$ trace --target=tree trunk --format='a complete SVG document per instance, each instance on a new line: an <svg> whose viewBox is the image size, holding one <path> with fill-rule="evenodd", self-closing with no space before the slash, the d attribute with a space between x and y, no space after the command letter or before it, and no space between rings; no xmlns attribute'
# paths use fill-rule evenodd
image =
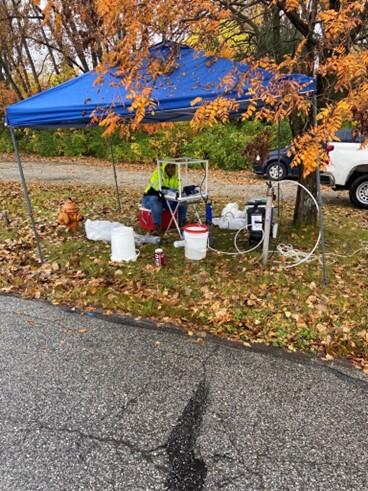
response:
<svg viewBox="0 0 368 491"><path fill-rule="evenodd" d="M18 59L14 59L11 49L8 53L8 58L10 58L12 63L12 69L15 69L18 73L18 75L21 79L24 90L27 95L31 95L32 93L30 81L27 72L24 62L22 50L22 46L17 38L20 33L15 30L13 26L12 19L17 13L12 13L6 1L2 0L2 3L4 11L8 17L9 35L13 36L12 37L12 41L14 50L18 57Z"/></svg>
<svg viewBox="0 0 368 491"><path fill-rule="evenodd" d="M39 28L41 32L43 40L44 40L54 68L55 73L58 75L60 74L60 71L53 52L50 46L47 41L47 37L44 29L41 20L39 20L40 25Z"/></svg>
<svg viewBox="0 0 368 491"><path fill-rule="evenodd" d="M80 37L76 25L73 20L69 17L63 17L63 26L71 44L77 55L83 68L84 73L89 71L89 66L86 58L83 49Z"/></svg>
<svg viewBox="0 0 368 491"><path fill-rule="evenodd" d="M13 0L12 1L13 8L16 16L16 20L20 37L21 43L23 46L32 72L33 78L39 92L42 90L37 72L35 66L34 62L25 37L25 30L20 20L21 18L21 14L18 9L17 3Z"/></svg>
<svg viewBox="0 0 368 491"><path fill-rule="evenodd" d="M22 93L19 88L12 75L11 70L8 65L6 61L0 56L0 70L4 73L4 77L6 81L8 86L12 87L12 88L15 92L20 100L24 98L23 97Z"/></svg>
<svg viewBox="0 0 368 491"><path fill-rule="evenodd" d="M295 206L294 211L294 225L312 225L316 224L317 218L317 210L315 204L311 198L305 190L298 186ZM299 183L306 187L312 194L315 198L317 195L317 191L316 174L315 172L305 177L301 176L299 178ZM302 174L302 169L300 169L301 174Z"/></svg>
<svg viewBox="0 0 368 491"><path fill-rule="evenodd" d="M317 222L317 209L312 199L305 190L298 186L294 211L294 216L293 220L295 225L314 224ZM294 138L305 131L305 129L314 125L313 111L309 116L307 121L303 120L299 116L294 116L290 121L292 132ZM316 173L315 172L303 178L303 168L299 167L300 175L298 182L307 188L316 199L317 195Z"/></svg>
<svg viewBox="0 0 368 491"><path fill-rule="evenodd" d="M53 51L48 43L48 39L43 25L43 21L41 15L42 15L42 11L40 9L38 5L36 5L32 0L31 4L32 3L33 10L36 16L38 15L37 20L38 18L38 28L40 31L44 42L47 49L54 68L55 73L58 75L60 74L60 71L54 55Z"/></svg>
<svg viewBox="0 0 368 491"><path fill-rule="evenodd" d="M282 61L281 38L281 27L280 12L278 6L271 7L272 13L272 38L274 58L278 64Z"/></svg>
<svg viewBox="0 0 368 491"><path fill-rule="evenodd" d="M98 59L98 57L96 52L94 48L95 47L91 47L91 53L92 63L93 69L97 68L98 64L99 64Z"/></svg>

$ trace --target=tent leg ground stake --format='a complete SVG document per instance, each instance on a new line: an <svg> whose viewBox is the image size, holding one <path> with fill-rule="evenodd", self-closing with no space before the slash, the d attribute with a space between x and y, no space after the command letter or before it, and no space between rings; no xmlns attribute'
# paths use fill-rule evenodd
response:
<svg viewBox="0 0 368 491"><path fill-rule="evenodd" d="M320 244L322 258L323 278L324 285L327 287L329 283L327 268L326 257L325 247L324 224L324 220L322 206L323 205L322 200L320 184L320 168L318 164L316 172L317 186L317 200L319 207L319 215L320 233L321 237Z"/></svg>
<svg viewBox="0 0 368 491"><path fill-rule="evenodd" d="M271 227L272 204L273 200L273 191L272 184L269 182L267 185L267 199L266 203L265 224L264 233L262 257L263 261L263 265L266 265L268 261L269 247Z"/></svg>
<svg viewBox="0 0 368 491"><path fill-rule="evenodd" d="M41 263L44 263L44 259L40 243L40 239L37 231L35 222L31 203L27 187L23 169L20 157L19 150L15 135L13 128L9 128L10 133L15 153L16 160L18 165L23 191L28 212L32 227L33 232L36 242L38 254L40 259Z"/></svg>
<svg viewBox="0 0 368 491"><path fill-rule="evenodd" d="M116 190L117 200L118 210L120 214L122 212L120 197L118 184L117 177L116 169L115 160L113 149L112 140L110 139L109 143L113 169L115 185Z"/></svg>
<svg viewBox="0 0 368 491"><path fill-rule="evenodd" d="M320 160L318 157L316 172L316 180L317 196L317 200L319 208L318 212L319 216L320 236L321 236L320 245L321 252L322 258L323 276L323 280L324 286L328 286L329 281L327 269L327 265L325 249L324 221L322 206L323 205L322 201L320 181ZM313 124L316 129L317 127L317 113L318 109L317 104L317 97L315 93L313 96Z"/></svg>

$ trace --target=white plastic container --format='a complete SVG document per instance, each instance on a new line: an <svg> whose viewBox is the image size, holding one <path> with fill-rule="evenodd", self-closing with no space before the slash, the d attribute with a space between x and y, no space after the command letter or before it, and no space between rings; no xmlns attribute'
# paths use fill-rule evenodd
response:
<svg viewBox="0 0 368 491"><path fill-rule="evenodd" d="M117 227L114 227L111 232L111 259L113 262L132 261L136 261L138 254L135 248L134 236L134 232L132 227L121 226Z"/></svg>
<svg viewBox="0 0 368 491"><path fill-rule="evenodd" d="M191 225L186 225L183 229L185 244L185 258L192 260L200 260L205 258L207 250L208 244L208 228L206 225L198 224L189 224Z"/></svg>
<svg viewBox="0 0 368 491"><path fill-rule="evenodd" d="M173 245L174 245L175 248L178 248L185 247L185 240L182 240L178 241L174 241Z"/></svg>

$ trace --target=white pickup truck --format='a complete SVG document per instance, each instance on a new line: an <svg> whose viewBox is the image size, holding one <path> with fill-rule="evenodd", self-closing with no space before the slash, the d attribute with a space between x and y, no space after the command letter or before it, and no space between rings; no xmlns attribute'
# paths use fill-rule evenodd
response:
<svg viewBox="0 0 368 491"><path fill-rule="evenodd" d="M368 209L368 145L362 148L362 139L353 139L351 130L345 129L338 131L337 135L340 141L327 143L327 148L330 159L330 163L324 172L321 173L321 182L325 184L329 184L336 190L344 189L349 191L350 200L355 207ZM289 148L287 147L279 150L271 150L267 158L263 163L258 156L253 164L255 173L265 176L272 180L280 180L290 177L297 177L299 173L299 167L292 167L293 156L288 154Z"/></svg>
<svg viewBox="0 0 368 491"><path fill-rule="evenodd" d="M322 182L328 181L335 190L344 189L349 190L349 196L352 203L356 207L368 209L368 146L362 147L361 142L352 140L350 131L346 131L346 136L339 135L341 141L337 142L333 142L328 146L332 147L329 153L330 163L326 169L321 175Z"/></svg>

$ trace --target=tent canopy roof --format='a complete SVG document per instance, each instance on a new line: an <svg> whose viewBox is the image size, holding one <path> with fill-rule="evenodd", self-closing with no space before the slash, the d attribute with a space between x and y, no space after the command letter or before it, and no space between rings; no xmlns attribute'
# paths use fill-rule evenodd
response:
<svg viewBox="0 0 368 491"><path fill-rule="evenodd" d="M247 106L254 95L250 92L251 83L247 80L242 85L243 89L240 95L236 90L225 92L221 84L222 79L231 72L235 80L247 74L247 78L259 77L265 92L274 78L272 73L265 70L252 71L248 65L221 58L208 57L203 53L186 46L180 46L176 68L169 74L159 76L153 85L152 97L156 105L154 112L147 112L144 122L181 121L191 119L197 107L191 107L191 103L197 96L208 102L222 96L237 100L242 110ZM120 80L116 74L116 70L111 69L104 78L102 83L95 84L98 74L93 70L75 78L10 106L6 109L6 122L9 127L17 128L77 128L89 125L92 111L106 111L113 106L113 111L121 116L131 116L129 109L131 102L124 87L119 84ZM310 77L300 74L286 75L283 79L291 80L299 84L301 93L312 93L315 89L315 81ZM164 57L168 55L169 46L164 43L153 48L155 55Z"/></svg>

